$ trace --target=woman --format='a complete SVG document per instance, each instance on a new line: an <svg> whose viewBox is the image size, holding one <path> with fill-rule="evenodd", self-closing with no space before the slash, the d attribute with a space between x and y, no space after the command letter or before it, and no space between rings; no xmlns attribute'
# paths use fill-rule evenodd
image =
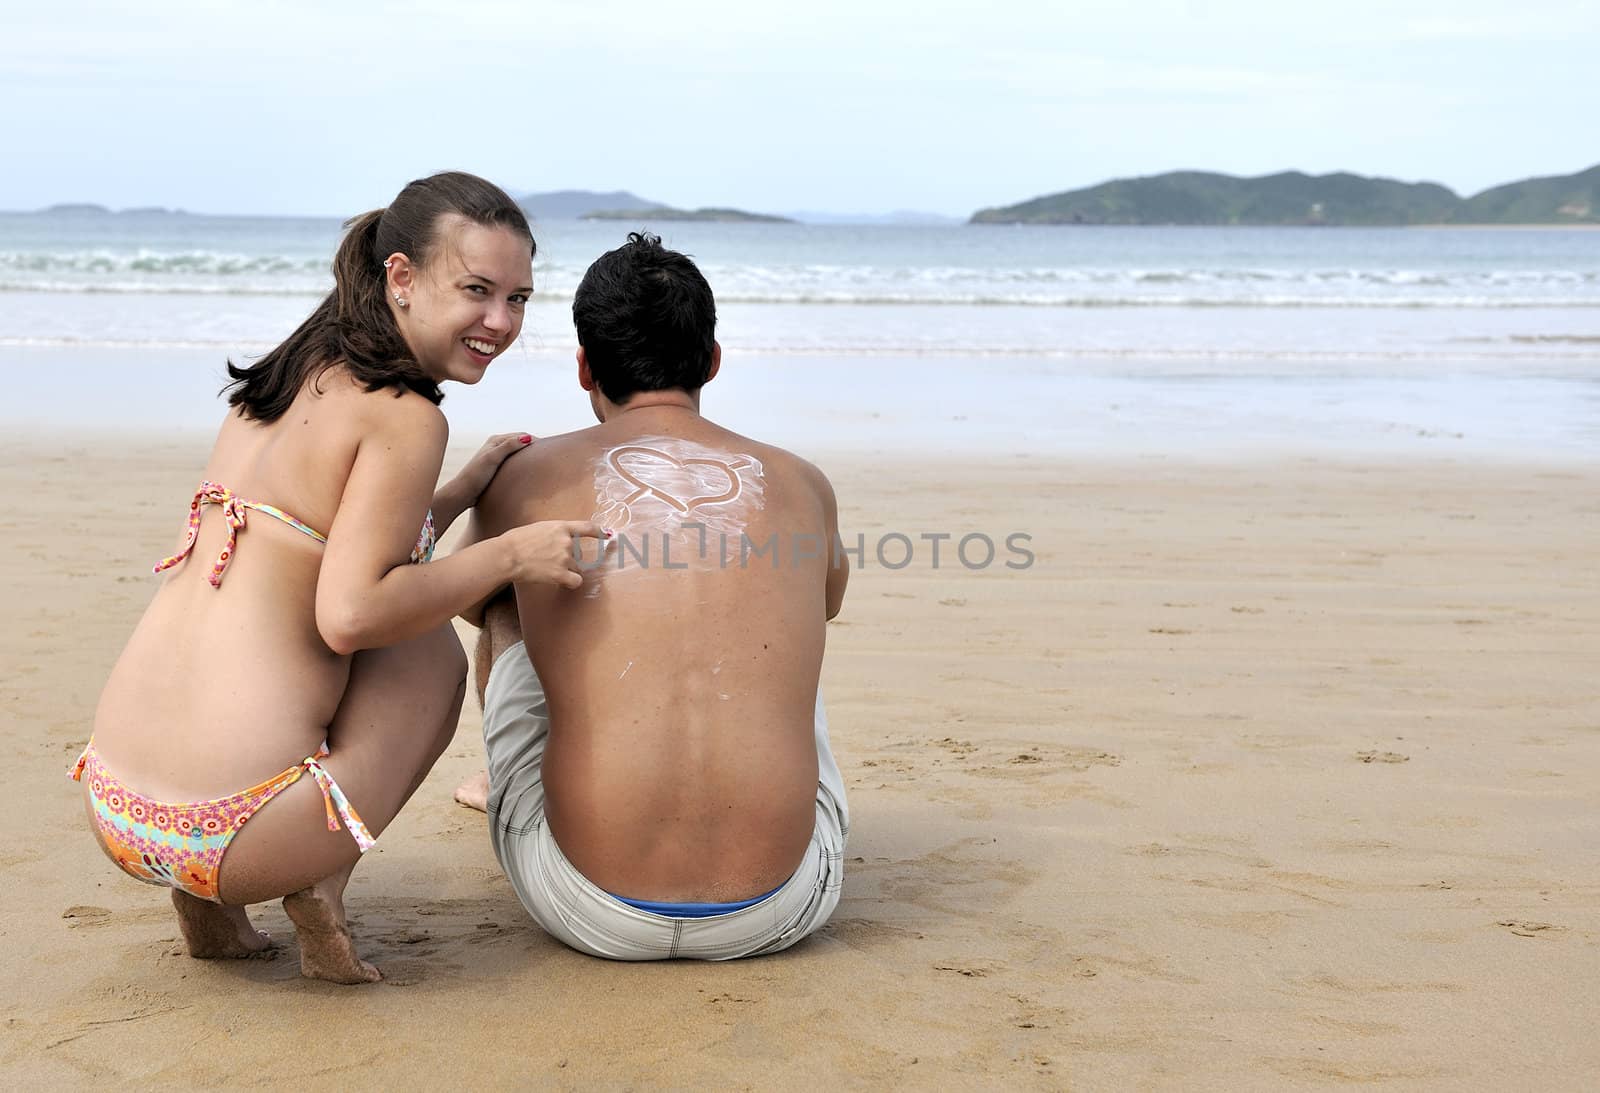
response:
<svg viewBox="0 0 1600 1093"><path fill-rule="evenodd" d="M524 214L502 190L470 174L444 173L408 184L389 207L351 220L334 261L335 289L285 342L249 368L230 366L230 406L192 503L183 548L155 568L168 573L111 673L96 713L92 738L77 766L92 827L106 853L135 878L170 887L187 947L194 957L248 957L270 943L250 926L245 906L280 896L301 940L303 974L345 983L376 980L381 973L357 957L343 916L342 893L360 854L396 815L452 738L462 699L466 661L448 619L510 581L541 580L577 588L574 536L600 536L593 524L547 523L523 527L425 566L435 536L476 499L506 455L531 439L524 435L492 439L455 479L434 493L447 438L440 383L474 383L520 333L535 245Z"/></svg>

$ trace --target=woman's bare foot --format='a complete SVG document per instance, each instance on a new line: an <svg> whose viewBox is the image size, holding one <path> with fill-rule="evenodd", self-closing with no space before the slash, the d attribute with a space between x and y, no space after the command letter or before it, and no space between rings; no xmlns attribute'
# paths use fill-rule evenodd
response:
<svg viewBox="0 0 1600 1093"><path fill-rule="evenodd" d="M382 974L377 968L359 958L346 922L341 893L349 875L347 871L319 882L315 885L283 897L283 908L295 925L301 949L302 976L344 984L370 983L382 980Z"/></svg>
<svg viewBox="0 0 1600 1093"><path fill-rule="evenodd" d="M484 770L474 775L458 786L454 793L454 799L464 806L481 811L486 812L489 787L488 771Z"/></svg>
<svg viewBox="0 0 1600 1093"><path fill-rule="evenodd" d="M192 958L203 959L249 958L273 948L270 936L253 928L244 907L220 905L201 899L174 888L171 895L187 950Z"/></svg>

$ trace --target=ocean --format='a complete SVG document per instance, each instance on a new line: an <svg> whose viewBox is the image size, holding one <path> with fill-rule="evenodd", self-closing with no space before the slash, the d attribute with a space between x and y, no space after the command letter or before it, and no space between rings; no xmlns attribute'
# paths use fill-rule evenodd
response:
<svg viewBox="0 0 1600 1093"><path fill-rule="evenodd" d="M878 448L991 446L1026 451L1175 450L1201 454L1248 448L1475 451L1588 458L1600 451L1600 231L1550 230L811 225L666 223L654 226L668 245L693 255L715 290L727 367L717 384L744 416L811 443ZM327 267L341 229L337 220L63 212L0 215L0 365L28 376L4 417L12 422L71 420L198 427L214 419L222 359L257 355L291 331L332 283ZM534 301L521 339L475 391L452 394L446 408L458 428L500 427L507 404L526 405L536 432L581 425L587 408L572 401L570 297L589 262L635 227L624 222L539 222Z"/></svg>

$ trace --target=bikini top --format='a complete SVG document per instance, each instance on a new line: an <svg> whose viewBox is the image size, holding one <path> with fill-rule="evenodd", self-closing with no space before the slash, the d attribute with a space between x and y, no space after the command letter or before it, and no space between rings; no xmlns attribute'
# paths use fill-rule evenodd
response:
<svg viewBox="0 0 1600 1093"><path fill-rule="evenodd" d="M197 541L203 506L213 503L221 507L228 526L226 542L208 576L209 584L219 588L223 574L236 550L238 531L246 526L246 510L253 510L283 523L320 543L326 543L326 536L275 506L242 498L227 487L205 480L200 485L191 503L184 546L176 554L163 560L153 568L153 573L160 573L177 565L188 557ZM410 557L412 565L431 561L436 543L433 515L429 511Z"/></svg>

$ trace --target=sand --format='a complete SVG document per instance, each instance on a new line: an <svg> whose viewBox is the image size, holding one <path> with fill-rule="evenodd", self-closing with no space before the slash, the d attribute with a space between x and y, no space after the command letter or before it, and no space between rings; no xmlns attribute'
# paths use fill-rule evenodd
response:
<svg viewBox="0 0 1600 1093"><path fill-rule="evenodd" d="M931 568L926 549L908 569L856 572L842 617L830 628L825 684L854 816L844 900L825 931L782 956L726 965L605 963L564 950L528 921L496 867L479 816L452 804L449 790L479 763L478 712L469 706L452 749L357 873L348 895L356 937L388 979L365 989L302 981L289 923L276 903L258 909L259 923L286 943L277 960L207 964L183 956L165 894L119 875L93 845L65 770L84 742L100 685L153 587L147 566L172 543L205 449L190 441L89 434L2 441L9 624L0 635L7 793L1 861L0 976L6 984L0 1068L12 1088L260 1083L295 1088L564 1087L1278 1088L1361 1082L1396 1088L1583 1088L1600 1065L1600 684L1600 467L1501 463L1147 460L898 465L860 456L819 459L838 485L845 527L864 531L1030 533L1037 561L1030 570Z"/></svg>

